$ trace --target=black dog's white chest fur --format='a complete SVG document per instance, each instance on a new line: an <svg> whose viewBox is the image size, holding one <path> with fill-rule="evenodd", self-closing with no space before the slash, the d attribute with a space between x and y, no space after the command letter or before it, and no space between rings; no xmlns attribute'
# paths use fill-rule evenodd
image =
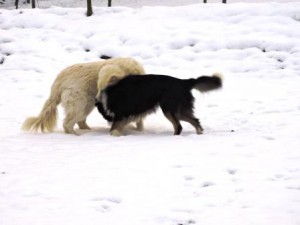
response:
<svg viewBox="0 0 300 225"><path fill-rule="evenodd" d="M107 95L105 91L102 91L100 97L101 95L100 100L101 104L102 102L103 109L105 114L110 117L113 118L115 117L115 114L109 110L109 108L107 106Z"/></svg>

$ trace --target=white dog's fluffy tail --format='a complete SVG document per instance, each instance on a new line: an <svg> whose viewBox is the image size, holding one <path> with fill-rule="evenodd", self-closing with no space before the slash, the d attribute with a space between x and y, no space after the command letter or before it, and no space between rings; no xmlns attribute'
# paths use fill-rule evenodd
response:
<svg viewBox="0 0 300 225"><path fill-rule="evenodd" d="M60 94L52 90L50 97L47 100L44 104L44 105L38 117L30 117L25 120L22 126L22 130L27 131L39 132L37 131L45 132L52 132L54 129L56 125L57 117L57 106L60 102Z"/></svg>

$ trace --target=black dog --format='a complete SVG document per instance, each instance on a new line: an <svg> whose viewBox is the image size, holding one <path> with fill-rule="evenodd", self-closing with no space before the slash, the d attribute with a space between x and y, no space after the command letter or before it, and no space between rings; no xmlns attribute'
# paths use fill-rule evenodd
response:
<svg viewBox="0 0 300 225"><path fill-rule="evenodd" d="M130 122L137 120L153 112L160 106L165 116L172 124L174 128L174 134L179 135L182 130L180 120L188 122L195 127L197 134L202 134L203 130L198 119L194 115L193 108L194 98L190 90L195 89L201 92L205 92L217 89L222 87L222 80L220 75L216 74L212 76L202 76L196 79L180 79L164 75L155 75L151 74L146 76L130 75L109 86L101 92L101 96L100 99L96 99L96 106L105 119L112 122L111 133L113 135L120 135L123 127Z"/></svg>

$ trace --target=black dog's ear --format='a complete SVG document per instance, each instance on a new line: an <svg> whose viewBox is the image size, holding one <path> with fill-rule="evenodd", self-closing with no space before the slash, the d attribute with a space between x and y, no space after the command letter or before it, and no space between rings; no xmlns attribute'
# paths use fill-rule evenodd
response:
<svg viewBox="0 0 300 225"><path fill-rule="evenodd" d="M117 83L121 78L116 76L112 76L109 81L108 84L108 85L112 85Z"/></svg>

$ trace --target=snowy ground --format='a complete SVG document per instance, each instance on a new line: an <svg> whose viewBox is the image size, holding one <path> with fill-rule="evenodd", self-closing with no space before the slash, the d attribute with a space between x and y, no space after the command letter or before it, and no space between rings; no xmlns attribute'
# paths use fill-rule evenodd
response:
<svg viewBox="0 0 300 225"><path fill-rule="evenodd" d="M0 225L80 225L84 224L127 225L186 225L190 224L221 225L300 225L300 219L300 76L300 3L241 4L203 4L175 7L144 7L135 9L123 7L105 8L94 8L94 17L84 17L85 9L52 8L40 10L0 10L0 125ZM224 89L205 95L194 92L196 99L196 114L200 119L205 130L203 135L198 136L190 125L185 124L182 136L172 136L173 128L160 111L146 119L144 134L129 129L126 136L115 138L108 134L109 126L95 110L87 120L93 131L82 131L80 136L67 135L62 132L63 113L61 109L56 133L47 134L26 134L19 129L26 117L37 115L49 93L50 87L58 72L65 67L78 62L95 61L103 54L114 56L131 56L142 62L148 72L167 74L182 78L188 78L219 71L224 74Z"/></svg>
<svg viewBox="0 0 300 225"><path fill-rule="evenodd" d="M118 6L122 6L131 7L135 8L145 6L178 6L194 4L203 3L203 0L112 0L112 7ZM85 0L36 0L36 8L47 8L52 6L67 7L86 7L87 1ZM271 3L276 2L299 2L299 0L227 0L227 4L235 3L239 2L250 3L256 3L267 2ZM4 8L15 9L15 0L0 0L0 7ZM93 6L104 7L108 5L108 0L92 0ZM31 8L31 3L25 3L28 1L23 0L19 0L19 8ZM207 0L207 4L214 3L222 3L222 0Z"/></svg>

